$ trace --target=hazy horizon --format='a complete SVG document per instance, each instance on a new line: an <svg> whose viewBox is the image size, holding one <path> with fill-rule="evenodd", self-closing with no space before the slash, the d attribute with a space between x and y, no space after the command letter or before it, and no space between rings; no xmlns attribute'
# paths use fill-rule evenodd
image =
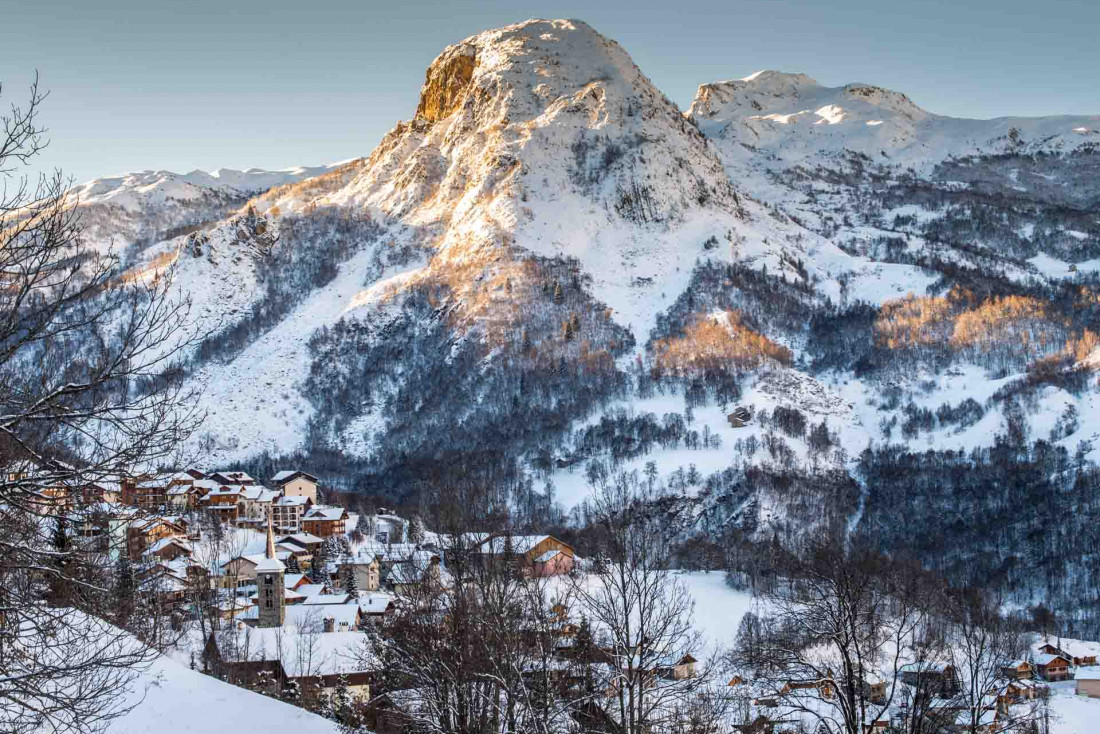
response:
<svg viewBox="0 0 1100 734"><path fill-rule="evenodd" d="M979 1L960 8L943 2L909 3L856 0L830 6L800 0L679 3L559 3L552 7L526 2L380 4L321 2L305 6L284 1L219 3L203 0L186 5L122 0L85 6L47 0L4 10L11 22L0 50L4 105L22 103L35 69L51 94L41 112L53 140L34 170L60 167L76 181L139 170L275 169L327 163L367 155L394 124L413 115L425 68L443 48L479 31L537 17L578 17L625 47L645 74L684 109L699 84L744 76L765 68L804 73L831 87L860 81L901 91L932 113L968 117L1100 114L1100 88L1092 30L1100 26L1100 5Z"/></svg>

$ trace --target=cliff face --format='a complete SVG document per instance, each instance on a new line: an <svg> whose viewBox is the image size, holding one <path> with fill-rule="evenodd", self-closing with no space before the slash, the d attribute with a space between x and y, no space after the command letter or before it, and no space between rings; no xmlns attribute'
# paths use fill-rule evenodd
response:
<svg viewBox="0 0 1100 734"><path fill-rule="evenodd" d="M449 48L431 64L427 72L416 114L417 118L433 123L452 114L464 100L472 80L477 62L476 47L464 44Z"/></svg>

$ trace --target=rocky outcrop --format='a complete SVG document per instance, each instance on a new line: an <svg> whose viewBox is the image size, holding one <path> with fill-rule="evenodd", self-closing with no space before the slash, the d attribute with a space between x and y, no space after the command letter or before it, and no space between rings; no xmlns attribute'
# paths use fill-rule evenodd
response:
<svg viewBox="0 0 1100 734"><path fill-rule="evenodd" d="M427 71L425 83L421 91L420 99L416 113L416 118L433 123L450 115L464 100L473 78L477 60L476 47L468 44L461 44L449 48L432 63Z"/></svg>

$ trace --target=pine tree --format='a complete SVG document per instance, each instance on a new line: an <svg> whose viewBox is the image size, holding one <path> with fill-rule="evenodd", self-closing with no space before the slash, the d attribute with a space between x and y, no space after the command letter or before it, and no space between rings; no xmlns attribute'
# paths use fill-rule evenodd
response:
<svg viewBox="0 0 1100 734"><path fill-rule="evenodd" d="M344 587L344 591L348 594L358 599L359 590L356 575L352 566L345 566Z"/></svg>
<svg viewBox="0 0 1100 734"><path fill-rule="evenodd" d="M291 574L296 574L301 573L300 566L297 558L293 553L288 556L286 566L286 573Z"/></svg>
<svg viewBox="0 0 1100 734"><path fill-rule="evenodd" d="M424 522L419 515L414 515L409 525L408 538L408 542L419 545L424 542L425 532Z"/></svg>
<svg viewBox="0 0 1100 734"><path fill-rule="evenodd" d="M116 566L116 574L114 592L114 598L116 614L116 622L120 627L127 628L135 608L137 587L133 566L127 553L121 553Z"/></svg>
<svg viewBox="0 0 1100 734"><path fill-rule="evenodd" d="M52 539L53 550L56 554L51 561L54 573L50 574L48 583L49 589L50 603L57 607L69 605L71 551L64 517L57 517Z"/></svg>
<svg viewBox="0 0 1100 734"><path fill-rule="evenodd" d="M323 583L327 581L327 570L328 557L326 543L322 543L317 549L311 561L310 578L316 583Z"/></svg>
<svg viewBox="0 0 1100 734"><path fill-rule="evenodd" d="M561 305L564 301L564 294L560 282L555 282L553 294L553 303L556 305Z"/></svg>

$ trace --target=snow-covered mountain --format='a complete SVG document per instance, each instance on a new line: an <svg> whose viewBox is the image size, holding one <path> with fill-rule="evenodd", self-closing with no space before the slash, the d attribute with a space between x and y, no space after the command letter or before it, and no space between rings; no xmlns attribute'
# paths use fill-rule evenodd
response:
<svg viewBox="0 0 1100 734"><path fill-rule="evenodd" d="M414 117L396 126L369 156L317 171L201 178L145 176L84 191L111 209L102 226L129 232L129 201L147 222L163 215L183 228L131 249L131 276L174 264L174 276L212 332L186 368L208 418L191 448L212 463L259 461L259 455L297 455L333 483L404 499L443 486L476 485L532 515L575 504L618 470L650 471L677 499L683 531L751 543L773 538L793 542L816 530L862 535L952 573L989 575L992 562L1020 604L1034 602L1027 571L1005 564L1004 549L1043 526L1041 517L1004 514L1052 495L1074 504L1081 523L1099 511L1090 466L1100 410L1093 372L1100 314L1100 117L960 121L923 111L902 94L860 84L826 89L802 74L762 72L741 80L703 85L687 113L676 108L616 44L580 21L536 20L478 34L446 49L429 66ZM1086 584L1100 573L1083 561L1064 565L1066 585ZM747 426L726 417L736 404L750 408ZM976 561L992 534L1003 551ZM919 537L958 539L931 549ZM1073 544L1075 520L1059 525Z"/></svg>
<svg viewBox="0 0 1100 734"><path fill-rule="evenodd" d="M983 120L946 117L925 111L901 93L857 82L840 87L824 87L807 75L765 70L741 79L701 85L687 113L709 138L723 142L722 148L733 156L778 166L816 165L827 159L859 153L881 162L928 171L948 158L1015 153L1044 153L1067 154L1100 144L1100 116L1012 117Z"/></svg>
<svg viewBox="0 0 1100 734"><path fill-rule="evenodd" d="M85 227L85 235L93 246L103 250L113 246L120 251L127 246L149 244L173 235L186 228L200 226L221 219L249 197L278 186L323 174L330 166L298 167L277 171L220 169L214 172L194 171L184 174L167 171L145 171L98 178L71 188L70 195L80 208Z"/></svg>

